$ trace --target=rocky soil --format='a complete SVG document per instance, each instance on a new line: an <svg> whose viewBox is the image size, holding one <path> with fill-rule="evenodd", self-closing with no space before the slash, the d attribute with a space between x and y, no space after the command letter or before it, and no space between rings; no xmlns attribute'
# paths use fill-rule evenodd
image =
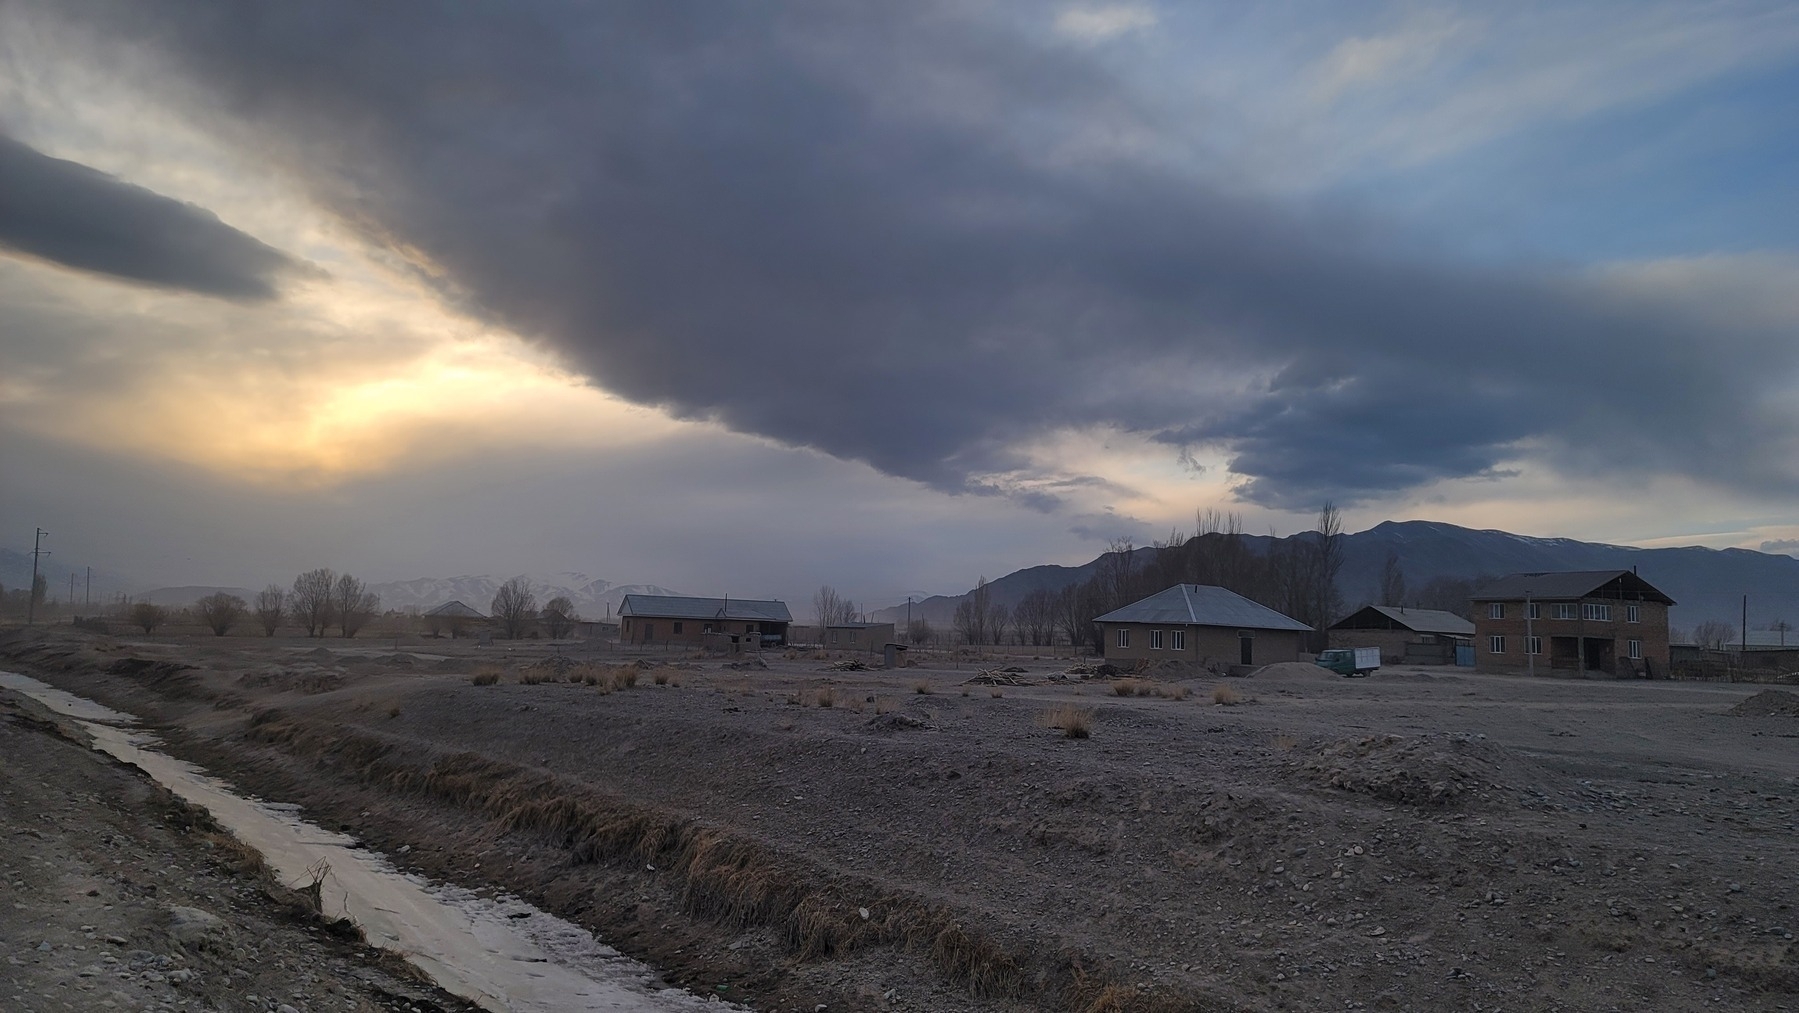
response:
<svg viewBox="0 0 1799 1013"><path fill-rule="evenodd" d="M162 722L172 748L268 797L291 801L439 880L508 889L582 924L694 989L767 1008L894 1009L1784 1009L1799 986L1793 949L1799 716L1748 687L1707 684L1574 682L1407 668L1347 681L1309 665L1272 666L1245 680L1166 672L1128 684L1048 659L938 659L905 672L854 671L838 657L770 657L768 669L665 656L584 658L433 643L348 651L341 642L136 641L32 637L0 641L14 668ZM1069 714L1080 714L1090 736L1066 737Z"/></svg>
<svg viewBox="0 0 1799 1013"><path fill-rule="evenodd" d="M0 694L0 976L0 1008L14 1012L118 1010L306 1013L396 1011L466 1011L469 1006L417 981L409 968L320 924L211 821L129 769L65 737L75 733L32 704Z"/></svg>

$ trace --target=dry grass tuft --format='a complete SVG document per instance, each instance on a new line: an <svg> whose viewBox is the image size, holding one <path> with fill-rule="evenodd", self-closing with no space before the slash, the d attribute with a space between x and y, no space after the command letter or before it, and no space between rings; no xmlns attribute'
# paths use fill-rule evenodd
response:
<svg viewBox="0 0 1799 1013"><path fill-rule="evenodd" d="M1001 688L997 686L993 686L990 691L990 698L997 699L1003 697L1003 692Z"/></svg>
<svg viewBox="0 0 1799 1013"><path fill-rule="evenodd" d="M519 685L537 685L549 681L548 676L544 673L537 671L528 670L519 672L516 678Z"/></svg>
<svg viewBox="0 0 1799 1013"><path fill-rule="evenodd" d="M1042 727L1061 730L1065 738L1076 739L1085 739L1090 737L1092 714L1090 709L1064 705L1058 705L1040 713L1035 722Z"/></svg>
<svg viewBox="0 0 1799 1013"><path fill-rule="evenodd" d="M611 680L613 688L619 690L634 688L637 684L639 676L639 670L633 666L622 666L613 670L611 674Z"/></svg>
<svg viewBox="0 0 1799 1013"><path fill-rule="evenodd" d="M390 704L386 712L387 716L390 720L396 718L401 714L401 707L397 702Z"/></svg>
<svg viewBox="0 0 1799 1013"><path fill-rule="evenodd" d="M652 678L655 685L663 686L669 684L671 669L663 668L657 670L652 674Z"/></svg>
<svg viewBox="0 0 1799 1013"><path fill-rule="evenodd" d="M831 708L835 706L836 700L835 688L829 686L822 686L812 693L813 704L821 708Z"/></svg>
<svg viewBox="0 0 1799 1013"><path fill-rule="evenodd" d="M489 686L498 684L500 681L500 673L497 671L477 671L471 678L471 684L478 686Z"/></svg>
<svg viewBox="0 0 1799 1013"><path fill-rule="evenodd" d="M1228 706L1240 704L1244 701L1243 695L1233 687L1227 684L1219 684L1213 689L1212 698L1214 704Z"/></svg>
<svg viewBox="0 0 1799 1013"><path fill-rule="evenodd" d="M896 700L892 698L883 697L877 699L875 705L875 712L878 716L896 712L901 709L900 703Z"/></svg>
<svg viewBox="0 0 1799 1013"><path fill-rule="evenodd" d="M1185 685L1170 684L1157 687L1156 695L1172 700L1187 700L1192 694L1191 688Z"/></svg>
<svg viewBox="0 0 1799 1013"><path fill-rule="evenodd" d="M1153 684L1141 679L1128 678L1115 681L1110 685L1114 694L1121 697L1153 695Z"/></svg>
<svg viewBox="0 0 1799 1013"><path fill-rule="evenodd" d="M1274 748L1283 751L1290 751L1296 748L1299 743L1298 737L1290 733L1276 733L1272 738L1271 743Z"/></svg>
<svg viewBox="0 0 1799 1013"><path fill-rule="evenodd" d="M933 687L928 681L920 681L914 684L914 690L916 694L927 695L934 693Z"/></svg>

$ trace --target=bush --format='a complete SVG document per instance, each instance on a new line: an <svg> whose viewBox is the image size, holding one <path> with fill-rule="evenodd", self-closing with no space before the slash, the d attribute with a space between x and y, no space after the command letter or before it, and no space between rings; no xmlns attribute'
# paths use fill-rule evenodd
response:
<svg viewBox="0 0 1799 1013"><path fill-rule="evenodd" d="M918 681L914 686L915 693L923 695L933 694L934 690L931 684L925 681Z"/></svg>
<svg viewBox="0 0 1799 1013"><path fill-rule="evenodd" d="M1227 684L1219 684L1213 690L1212 699L1215 704L1228 706L1240 704L1244 699L1243 695L1233 687Z"/></svg>
<svg viewBox="0 0 1799 1013"><path fill-rule="evenodd" d="M1085 739L1090 737L1092 712L1088 709L1065 705L1060 705L1038 714L1037 723L1043 727L1061 730L1065 738L1074 739Z"/></svg>
<svg viewBox="0 0 1799 1013"><path fill-rule="evenodd" d="M478 686L489 686L498 684L500 680L500 672L496 670L479 670L472 675L471 684Z"/></svg>
<svg viewBox="0 0 1799 1013"><path fill-rule="evenodd" d="M819 708L830 708L835 705L836 697L834 687L825 686L818 689L814 696L814 701Z"/></svg>

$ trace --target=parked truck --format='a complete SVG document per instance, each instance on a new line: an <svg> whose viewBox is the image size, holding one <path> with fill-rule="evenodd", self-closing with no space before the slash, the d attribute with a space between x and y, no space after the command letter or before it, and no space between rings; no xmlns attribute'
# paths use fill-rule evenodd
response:
<svg viewBox="0 0 1799 1013"><path fill-rule="evenodd" d="M1327 649L1316 657L1316 664L1346 677L1366 676L1380 667L1380 649L1376 647L1359 647L1353 648Z"/></svg>

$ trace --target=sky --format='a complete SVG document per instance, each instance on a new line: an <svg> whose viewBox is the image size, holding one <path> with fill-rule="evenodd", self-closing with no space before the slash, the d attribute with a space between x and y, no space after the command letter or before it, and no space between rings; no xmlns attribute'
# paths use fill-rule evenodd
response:
<svg viewBox="0 0 1799 1013"><path fill-rule="evenodd" d="M1799 7L1784 2L1332 3L716 3L276 4L157 0L0 0L0 548L27 549L38 526L59 556L155 584L259 586L322 565L371 579L570 571L703 593L805 600L823 582L874 608L1042 562L1084 563L1117 538L1162 539L1208 508L1240 514L1248 531L1293 533L1331 500L1353 530L1400 518L1645 546L1696 544L1799 552L1799 133Z"/></svg>

